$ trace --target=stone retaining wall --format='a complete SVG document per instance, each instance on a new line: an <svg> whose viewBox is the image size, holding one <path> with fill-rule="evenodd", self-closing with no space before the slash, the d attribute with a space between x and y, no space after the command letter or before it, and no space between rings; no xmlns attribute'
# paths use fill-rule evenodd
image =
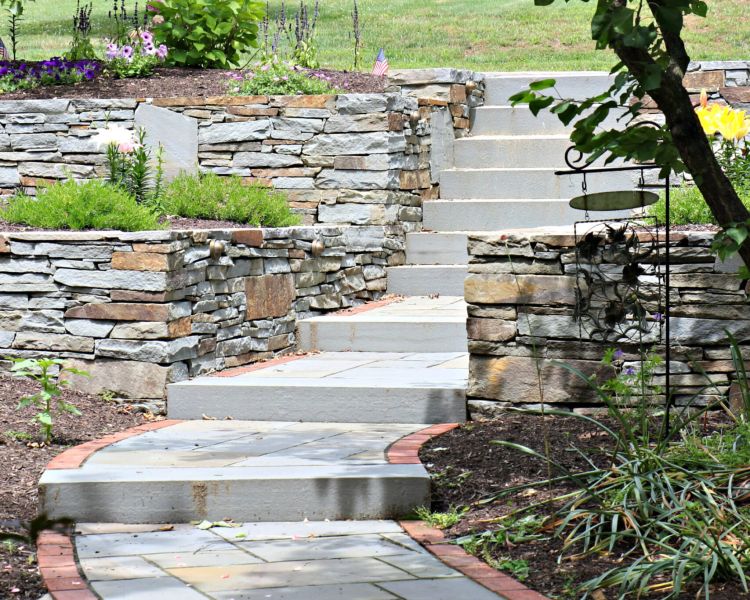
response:
<svg viewBox="0 0 750 600"><path fill-rule="evenodd" d="M469 238L470 263L465 288L469 314L468 329L470 357L469 402L473 416L485 415L509 405L536 406L541 404L580 409L597 405L597 399L583 381L551 361L565 361L588 374L596 373L601 381L614 373L600 363L606 348L616 347L624 350L624 361L638 361L638 345L621 341L605 342L593 341L573 316L576 296L575 242L572 230L550 229L472 234ZM750 308L746 283L737 278L738 263L719 263L709 249L713 233L673 233L671 241L672 260L671 275L672 382L676 389L676 404L684 405L696 393L700 404L729 392L733 368L725 329L731 330L743 346L746 358L750 358ZM604 268L621 280L622 265L611 264L605 257ZM641 277L653 283L655 270L652 262ZM657 312L658 304L654 296L647 310ZM658 343L652 349L664 357L664 345ZM710 380L717 387L705 389ZM655 383L663 384L663 377L657 377ZM543 392L538 388L540 372Z"/></svg>
<svg viewBox="0 0 750 600"><path fill-rule="evenodd" d="M212 171L222 175L237 174L249 180L258 180L288 192L292 208L303 215L305 224L390 225L400 232L420 229L422 199L437 197L437 173L450 158L451 142L469 129L469 109L482 103L482 77L467 71L440 69L403 72L386 93L301 96L210 97L137 99L68 99L0 101L0 189L8 193L20 187L33 194L38 184L70 177L89 178L106 175L105 150L91 141L96 129L108 122L129 128L144 126L149 144L163 144L168 177L182 170Z"/></svg>
<svg viewBox="0 0 750 600"><path fill-rule="evenodd" d="M265 358L295 348L296 319L343 308L382 296L386 288L385 266L401 261L402 242L387 235L384 227L300 227L296 228L201 231L38 233L7 233L0 235L0 356L53 356L71 359L72 364L91 373L91 380L76 379L77 386L94 394L107 390L117 395L140 400L163 400L166 383Z"/></svg>

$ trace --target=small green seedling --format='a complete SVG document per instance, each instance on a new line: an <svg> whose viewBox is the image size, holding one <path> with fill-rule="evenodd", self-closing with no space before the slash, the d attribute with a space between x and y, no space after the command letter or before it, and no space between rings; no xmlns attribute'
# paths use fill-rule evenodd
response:
<svg viewBox="0 0 750 600"><path fill-rule="evenodd" d="M63 387L69 385L69 381L60 378L65 373L89 377L88 373L76 369L65 367L63 359L43 358L11 358L12 363L11 372L15 377L30 379L41 385L41 390L32 395L22 397L18 405L18 409L25 408L33 405L41 409L34 418L40 427L45 444L51 441L54 422L52 414L55 408L59 411L79 416L82 414L73 404L64 401L61 397Z"/></svg>

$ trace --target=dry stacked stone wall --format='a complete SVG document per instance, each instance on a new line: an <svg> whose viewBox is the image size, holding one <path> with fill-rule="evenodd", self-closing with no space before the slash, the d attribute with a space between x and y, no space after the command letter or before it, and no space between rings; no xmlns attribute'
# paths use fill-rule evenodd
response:
<svg viewBox="0 0 750 600"><path fill-rule="evenodd" d="M89 178L106 176L105 149L97 146L92 137L106 122L128 128L145 127L148 144L164 146L167 176L174 176L180 171L212 171L221 175L237 174L249 181L259 181L287 192L293 209L304 216L304 224L386 225L398 233L420 229L422 200L437 197L437 171L450 161L452 140L468 132L470 109L482 103L482 77L466 70L440 69L402 72L386 93L301 96L201 97L138 99L64 99L0 101L0 190L9 193L21 187L32 194L40 184L68 177Z"/></svg>
<svg viewBox="0 0 750 600"><path fill-rule="evenodd" d="M296 319L343 308L382 296L386 287L385 266L398 261L403 244L387 235L383 227L335 227L172 231L132 233L94 232L67 233L55 232L8 233L0 235L0 356L28 357L52 356L70 359L72 365L90 372L91 379L76 379L78 387L96 393L108 390L116 396L145 401L150 408L159 408L167 383L266 358L295 348Z"/></svg>
<svg viewBox="0 0 750 600"><path fill-rule="evenodd" d="M553 361L563 361L590 375L595 373L600 381L613 376L612 370L600 364L606 348L621 348L625 362L637 366L640 346L630 343L593 341L573 316L576 302L576 270L574 232L549 229L475 234L469 236L470 266L465 288L469 317L467 325L470 351L469 406L473 416L489 415L508 406L538 407L542 405L582 410L601 405L586 383ZM731 331L742 345L745 357L750 357L750 308L746 283L737 278L738 262L720 263L710 250L713 232L679 232L671 234L671 284L670 288L672 356L671 373L677 404L702 403L730 394L734 369L725 330ZM622 265L605 262L601 265L616 277L621 277ZM655 343L652 350L664 357L664 344ZM653 262L642 276L653 279ZM656 312L659 306L655 297L647 310ZM654 383L664 384L663 368ZM662 234L661 257L665 242Z"/></svg>

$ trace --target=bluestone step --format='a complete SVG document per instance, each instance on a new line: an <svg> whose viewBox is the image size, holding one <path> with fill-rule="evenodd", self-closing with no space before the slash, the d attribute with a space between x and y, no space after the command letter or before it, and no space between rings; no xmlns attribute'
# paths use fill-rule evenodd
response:
<svg viewBox="0 0 750 600"><path fill-rule="evenodd" d="M540 199L550 199L571 198L581 194L582 177L578 175L572 176L555 176L555 168L473 169L446 169L441 172L440 185L442 199L517 199L525 198ZM634 188L634 175L629 172L591 174L587 176L588 189L592 192L608 191L621 189L630 190ZM537 226L541 224L531 222L528 226Z"/></svg>
<svg viewBox="0 0 750 600"><path fill-rule="evenodd" d="M290 521L337 519L372 519L402 516L429 501L429 478L421 464L389 464L384 453L391 443L426 426L419 424L389 424L262 422L236 421L192 421L137 435L97 451L79 468L46 470L40 482L41 509L52 518L68 517L80 522L169 523L195 520Z"/></svg>
<svg viewBox="0 0 750 600"><path fill-rule="evenodd" d="M450 296L463 296L464 283L467 273L467 267L463 265L405 265L407 266L391 267L387 268L388 285L387 289L389 293L410 296L427 296L436 294Z"/></svg>
<svg viewBox="0 0 750 600"><path fill-rule="evenodd" d="M554 199L466 199L464 200L435 200L425 201L423 205L424 227L432 230L445 231L493 231L533 227L570 225L584 219L584 212L570 208L568 200ZM593 212L589 213L592 220L627 216L627 211L606 212Z"/></svg>
<svg viewBox="0 0 750 600"><path fill-rule="evenodd" d="M467 352L466 327L466 307L462 297L442 296L438 298L411 297L369 310L349 314L345 312L298 321L298 348L303 351L329 351L344 352L348 351L401 352Z"/></svg>
<svg viewBox="0 0 750 600"><path fill-rule="evenodd" d="M555 90L549 90L550 95L556 91L562 97L582 100L605 91L610 87L613 81L613 76L605 72L530 72L526 73L485 73L485 105L508 105L510 97L528 87L532 82L551 78L556 80Z"/></svg>
<svg viewBox="0 0 750 600"><path fill-rule="evenodd" d="M406 234L406 265L468 265L467 237L464 233L450 232L414 232Z"/></svg>
<svg viewBox="0 0 750 600"><path fill-rule="evenodd" d="M528 106L482 106L473 110L471 132L471 136L506 135L568 135L572 129L563 125L557 116L547 111L540 112L537 116L533 115Z"/></svg>
<svg viewBox="0 0 750 600"><path fill-rule="evenodd" d="M524 135L508 136L472 136L457 140L454 149L454 166L459 169L480 167L484 168L530 168L547 167L562 168L565 164L565 153L572 145L567 135Z"/></svg>
<svg viewBox="0 0 750 600"><path fill-rule="evenodd" d="M262 421L288 420L314 422L401 423L438 423L463 421L466 417L465 393L467 376L466 356L463 352L414 354L410 353L345 352L323 352L284 363L246 372L240 369L235 376L208 376L169 385L167 409L169 418L186 419L201 419L204 414L220 419L229 418Z"/></svg>

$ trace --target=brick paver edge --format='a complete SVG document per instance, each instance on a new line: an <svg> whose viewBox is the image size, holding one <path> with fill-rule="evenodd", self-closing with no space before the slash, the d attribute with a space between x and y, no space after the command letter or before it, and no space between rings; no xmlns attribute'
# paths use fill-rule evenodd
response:
<svg viewBox="0 0 750 600"><path fill-rule="evenodd" d="M470 555L461 547L447 542L441 530L431 527L422 521L399 521L400 524L407 534L445 564L507 600L549 600L547 597L527 587L520 582L506 574L496 570L474 556ZM428 440L459 427L457 422L432 426L409 435L393 443L386 451L388 462L392 464L421 464L419 457L419 450Z"/></svg>

